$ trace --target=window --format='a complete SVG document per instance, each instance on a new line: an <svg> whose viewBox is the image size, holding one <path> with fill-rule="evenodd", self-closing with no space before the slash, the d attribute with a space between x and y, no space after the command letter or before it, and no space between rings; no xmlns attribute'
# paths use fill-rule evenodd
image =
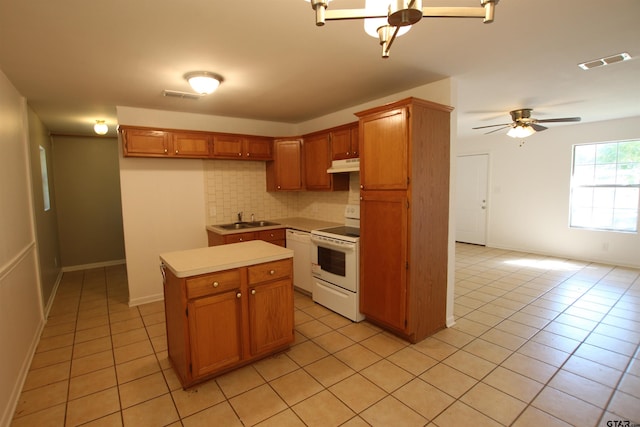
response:
<svg viewBox="0 0 640 427"><path fill-rule="evenodd" d="M573 164L571 182L570 227L625 232L638 232L638 215L640 208L640 140L573 145Z"/></svg>
<svg viewBox="0 0 640 427"><path fill-rule="evenodd" d="M49 211L51 207L50 202L49 185L46 152L43 146L39 146L40 157L40 161L43 192L44 211Z"/></svg>

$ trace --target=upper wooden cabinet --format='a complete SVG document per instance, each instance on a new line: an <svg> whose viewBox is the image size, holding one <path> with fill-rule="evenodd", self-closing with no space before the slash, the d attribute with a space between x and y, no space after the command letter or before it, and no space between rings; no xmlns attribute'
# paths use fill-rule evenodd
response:
<svg viewBox="0 0 640 427"><path fill-rule="evenodd" d="M119 130L122 136L124 157L163 157L186 158L198 158L205 159L209 158L255 160L272 160L272 145L273 139L269 137L197 131L190 131L167 129L157 129L127 126L120 126Z"/></svg>
<svg viewBox="0 0 640 427"><path fill-rule="evenodd" d="M450 107L414 98L410 98L356 114L360 117L361 161L360 171L361 185L360 310L368 319L412 342L417 342L446 326L448 258L450 146Z"/></svg>
<svg viewBox="0 0 640 427"><path fill-rule="evenodd" d="M304 189L302 166L302 141L299 139L285 139L281 140L275 140L273 146L273 154L274 160L266 164L266 181L267 191L299 191Z"/></svg>
<svg viewBox="0 0 640 427"><path fill-rule="evenodd" d="M351 124L330 130L330 136L332 156L332 160L339 160L351 158L359 158L358 121Z"/></svg>
<svg viewBox="0 0 640 427"><path fill-rule="evenodd" d="M270 160L273 158L272 153L272 138L256 136L246 136L222 134L213 136L213 158L225 158L251 160Z"/></svg>
<svg viewBox="0 0 640 427"><path fill-rule="evenodd" d="M166 157L170 155L171 142L169 133L161 130L141 129L122 127L121 125L120 130L122 136L124 156L155 157Z"/></svg>
<svg viewBox="0 0 640 427"><path fill-rule="evenodd" d="M409 115L409 106L400 106L386 111L376 112L361 118L360 124L363 135L360 157L360 170L361 188L367 190L381 190L408 189L409 173L408 153L410 148L408 119Z"/></svg>
<svg viewBox="0 0 640 427"><path fill-rule="evenodd" d="M327 132L308 135L304 137L304 147L303 151L304 155L305 188L308 190L318 191L349 190L349 178L348 174L333 174L327 173L327 169L331 166L331 134Z"/></svg>
<svg viewBox="0 0 640 427"><path fill-rule="evenodd" d="M210 137L206 133L186 132L171 132L172 150L172 155L175 157L186 157L205 158L210 155Z"/></svg>

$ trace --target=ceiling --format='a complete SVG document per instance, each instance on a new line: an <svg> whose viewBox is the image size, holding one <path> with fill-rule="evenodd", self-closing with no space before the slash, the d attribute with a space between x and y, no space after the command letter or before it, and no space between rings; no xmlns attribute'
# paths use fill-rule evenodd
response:
<svg viewBox="0 0 640 427"><path fill-rule="evenodd" d="M389 59L381 59L378 42L364 33L361 21L328 21L324 27L316 27L310 4L302 0L274 0L267 2L196 0L113 0L98 3L85 0L0 0L0 68L52 133L90 135L95 119L106 119L111 126L116 124L116 106L125 106L297 123L451 76L458 84L458 134L463 137L483 133L470 127L510 122L508 111L519 107L534 108L533 118L580 116L587 122L640 115L640 0L620 0L605 2L577 0L503 0L497 5L494 24L483 24L481 19L424 19L393 44ZM163 97L162 90L191 91L182 75L195 70L209 70L223 75L225 80L216 93L196 100ZM636 59L583 72L576 64L626 51ZM423 1L423 6L478 6L480 0ZM329 8L361 8L365 0L334 0Z"/></svg>

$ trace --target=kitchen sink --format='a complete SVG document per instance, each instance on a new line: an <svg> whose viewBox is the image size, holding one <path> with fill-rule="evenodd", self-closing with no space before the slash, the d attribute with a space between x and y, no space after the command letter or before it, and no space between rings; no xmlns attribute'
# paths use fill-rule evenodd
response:
<svg viewBox="0 0 640 427"><path fill-rule="evenodd" d="M254 221L250 222L247 222L247 224L251 227L256 227L271 226L282 225L280 224L275 222L265 221Z"/></svg>
<svg viewBox="0 0 640 427"><path fill-rule="evenodd" d="M268 221L256 221L246 222L236 222L234 223L217 225L217 227L227 230L236 230L241 229L261 227L270 226L280 225L279 223Z"/></svg>

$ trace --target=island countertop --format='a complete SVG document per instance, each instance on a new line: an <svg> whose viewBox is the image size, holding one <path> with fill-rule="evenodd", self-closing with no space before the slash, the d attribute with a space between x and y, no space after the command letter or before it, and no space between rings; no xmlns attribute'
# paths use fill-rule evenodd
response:
<svg viewBox="0 0 640 427"><path fill-rule="evenodd" d="M261 240L254 240L245 242L170 252L160 254L160 259L163 264L172 271L176 277L181 278L231 269L267 262L280 260L293 257L293 251Z"/></svg>

